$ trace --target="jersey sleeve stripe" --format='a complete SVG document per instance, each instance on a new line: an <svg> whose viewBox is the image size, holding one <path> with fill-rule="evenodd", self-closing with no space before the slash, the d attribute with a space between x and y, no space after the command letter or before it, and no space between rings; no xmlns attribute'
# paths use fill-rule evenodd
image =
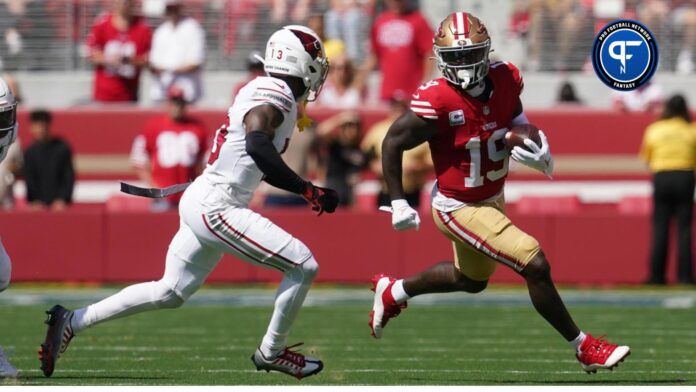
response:
<svg viewBox="0 0 696 392"><path fill-rule="evenodd" d="M415 107L411 107L411 110L415 112L416 113L428 114L432 114L434 115L438 113L433 109L428 109Z"/></svg>
<svg viewBox="0 0 696 392"><path fill-rule="evenodd" d="M421 106L432 107L432 105L430 102L426 101L411 100L411 105Z"/></svg>
<svg viewBox="0 0 696 392"><path fill-rule="evenodd" d="M421 117L429 119L433 119L435 120L439 119L439 117L434 115L418 115Z"/></svg>
<svg viewBox="0 0 696 392"><path fill-rule="evenodd" d="M274 89L261 87L258 87L259 90L264 90L273 92L278 93L282 95L286 98L292 101L295 99L291 97L287 94L285 92Z"/></svg>
<svg viewBox="0 0 696 392"><path fill-rule="evenodd" d="M290 112L290 108L288 108L285 106L275 101L269 100L270 99L253 98L252 101L263 102L268 103L280 108L285 111L288 112Z"/></svg>

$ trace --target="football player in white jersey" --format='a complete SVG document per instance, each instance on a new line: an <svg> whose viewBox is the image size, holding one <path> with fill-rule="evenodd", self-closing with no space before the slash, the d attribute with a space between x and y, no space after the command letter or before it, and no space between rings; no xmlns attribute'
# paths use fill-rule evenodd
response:
<svg viewBox="0 0 696 392"><path fill-rule="evenodd" d="M16 121L16 112L17 104L14 95L5 80L0 77L0 162L5 158L10 147L17 137L18 125ZM9 286L11 273L11 264L9 256L3 246L0 238L0 292L4 291ZM1 346L0 349L0 378L13 378L17 376L17 371L8 361Z"/></svg>
<svg viewBox="0 0 696 392"><path fill-rule="evenodd" d="M48 311L48 331L40 352L41 368L47 377L53 373L56 360L65 349L74 335L98 323L149 310L179 307L200 288L225 252L248 262L280 271L284 276L276 295L275 306L269 327L260 345L251 358L257 370L278 371L300 379L320 372L324 366L321 361L292 350L286 344L288 334L318 269L317 263L309 249L300 241L247 206L262 179L276 187L302 195L318 213L335 211L339 200L335 191L319 187L301 178L284 163L280 155L288 144L297 119L297 102L313 101L321 89L328 71L322 43L316 33L309 28L293 25L284 27L272 35L267 44L264 64L268 76L254 79L241 89L228 113L227 122L217 132L207 168L184 193L179 206L180 228L168 248L164 276L158 281L133 285L106 299L73 312L57 305Z"/></svg>

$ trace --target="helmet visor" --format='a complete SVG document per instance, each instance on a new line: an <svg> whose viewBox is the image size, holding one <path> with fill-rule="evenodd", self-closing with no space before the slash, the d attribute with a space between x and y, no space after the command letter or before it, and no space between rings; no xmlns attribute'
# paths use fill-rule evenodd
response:
<svg viewBox="0 0 696 392"><path fill-rule="evenodd" d="M488 58L489 46L486 44L473 47L437 48L437 51L443 62L450 66L460 66L477 64Z"/></svg>
<svg viewBox="0 0 696 392"><path fill-rule="evenodd" d="M16 122L16 107L15 105L5 108L5 110L0 112L0 131L3 131L9 128L12 128Z"/></svg>

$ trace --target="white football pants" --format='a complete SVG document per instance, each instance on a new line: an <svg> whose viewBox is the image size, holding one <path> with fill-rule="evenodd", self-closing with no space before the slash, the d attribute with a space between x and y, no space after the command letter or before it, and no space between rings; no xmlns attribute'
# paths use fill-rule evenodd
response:
<svg viewBox="0 0 696 392"><path fill-rule="evenodd" d="M275 306L269 327L261 345L264 355L272 356L286 345L287 336L318 269L317 264L308 248L301 242L262 216L246 208L223 203L220 191L199 177L185 192L179 206L180 228L170 243L166 259L164 276L158 281L138 284L127 287L118 293L99 302L76 311L71 325L75 333L98 323L149 310L179 307L201 287L224 253L229 253L242 260L282 272L284 276L276 295Z"/></svg>

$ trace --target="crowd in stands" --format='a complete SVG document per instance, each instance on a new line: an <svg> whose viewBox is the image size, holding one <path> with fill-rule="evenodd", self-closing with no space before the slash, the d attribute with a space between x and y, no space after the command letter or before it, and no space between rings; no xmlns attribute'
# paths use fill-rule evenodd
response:
<svg viewBox="0 0 696 392"><path fill-rule="evenodd" d="M618 19L631 19L641 21L655 34L661 50L661 69L665 71L675 71L682 74L693 74L696 70L696 3L690 0L514 0L513 12L509 22L508 30L512 36L523 40L528 60L523 64L527 70L556 71L577 71L590 68L587 57L591 47L595 33L611 20Z"/></svg>

